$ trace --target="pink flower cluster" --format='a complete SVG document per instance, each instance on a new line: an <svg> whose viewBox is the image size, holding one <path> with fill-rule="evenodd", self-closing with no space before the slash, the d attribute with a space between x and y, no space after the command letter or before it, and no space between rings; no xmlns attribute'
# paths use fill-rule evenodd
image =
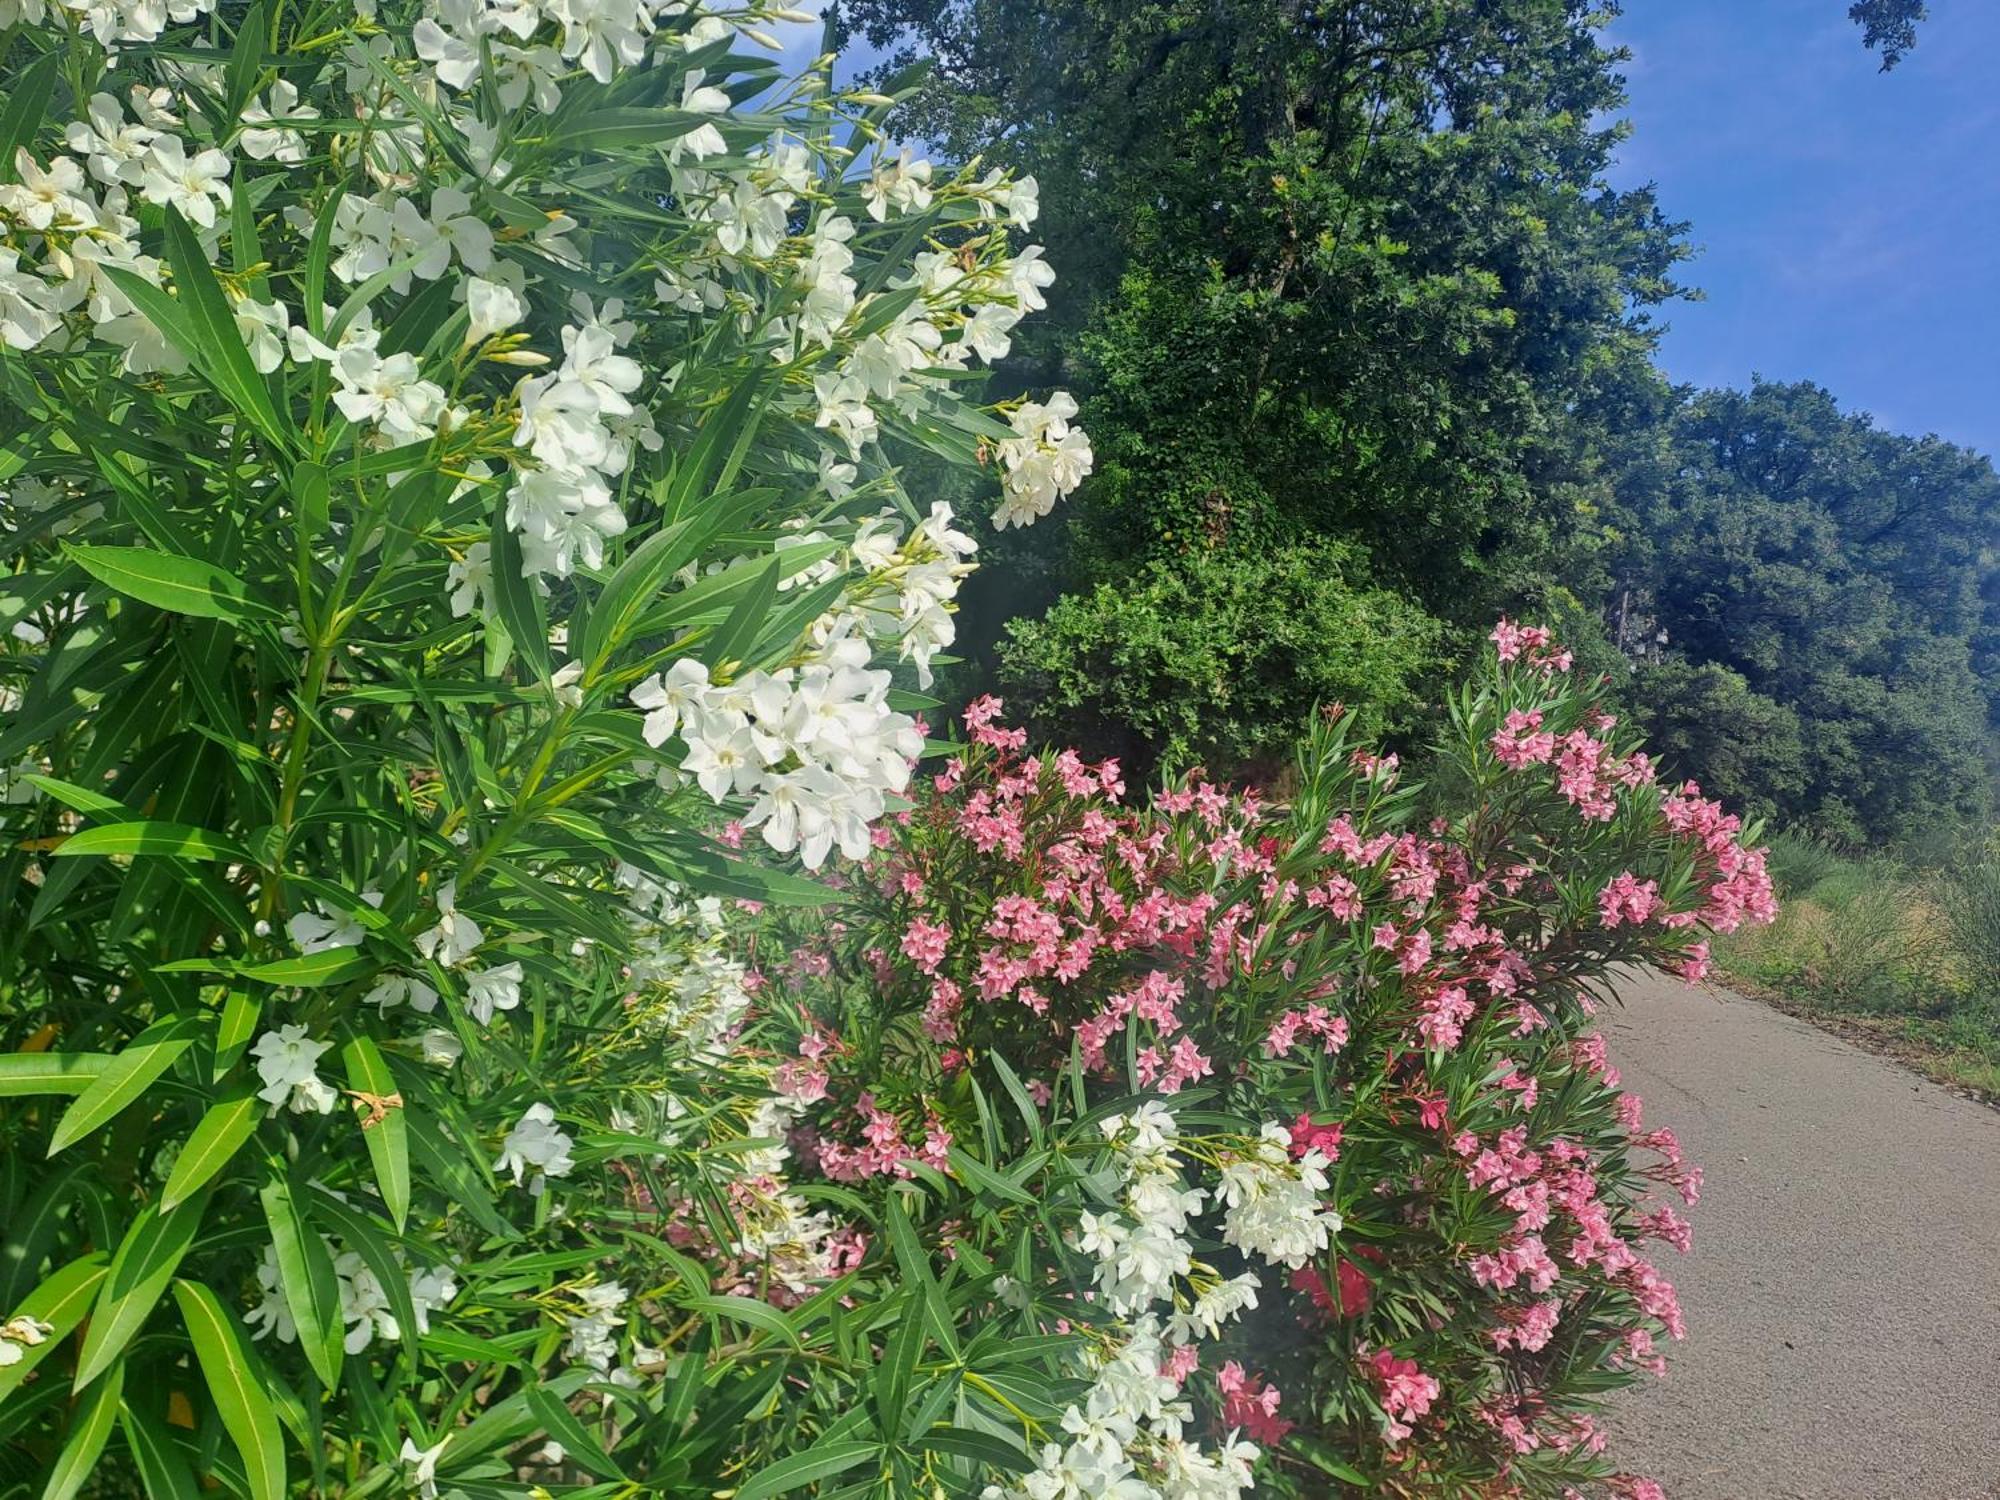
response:
<svg viewBox="0 0 2000 1500"><path fill-rule="evenodd" d="M1366 1356L1365 1363L1377 1382L1379 1400L1385 1415L1384 1434L1390 1443L1400 1443L1411 1436L1414 1423L1428 1414L1441 1389L1437 1379L1422 1372L1414 1360L1396 1357L1388 1349L1378 1349Z"/></svg>
<svg viewBox="0 0 2000 1500"><path fill-rule="evenodd" d="M1603 1381L1576 1381L1549 1346L1615 1350L1595 1371L1657 1368L1656 1334L1684 1332L1674 1288L1645 1255L1654 1241L1686 1250L1690 1226L1649 1192L1697 1199L1701 1180L1668 1130L1646 1131L1591 1020L1591 986L1619 962L1652 961L1698 977L1709 958L1699 930L1770 919L1775 910L1761 852L1743 847L1741 824L1691 787L1659 787L1650 761L1567 673L1571 658L1545 629L1502 622L1493 639L1501 662L1457 742L1472 804L1415 819L1394 758L1347 745L1345 720L1316 728L1317 781L1280 806L1194 776L1130 806L1120 768L1061 751L1036 756L988 697L965 712L970 749L948 762L878 854L845 872L858 912L786 946L797 992L828 999L776 1072L779 1090L802 1111L798 1156L834 1181L866 1185L953 1167L953 1135L974 1148L989 1125L974 1104L1018 1083L1056 1125L1079 1093L1095 1108L1139 1091L1159 1098L1202 1086L1189 1122L1255 1105L1258 1124L1287 1120L1291 1155L1339 1162L1324 1196L1345 1228L1223 1334L1214 1388L1203 1397L1194 1345L1162 1358L1214 1426L1274 1445L1299 1426L1360 1461L1421 1473L1427 1445L1452 1446L1451 1473L1485 1473L1480 1494L1527 1495L1508 1467L1519 1454L1553 1449L1610 1476L1589 1411ZM1278 1384L1295 1392L1346 1380L1333 1412L1381 1411L1366 1428L1302 1402L1281 1417Z"/></svg>
<svg viewBox="0 0 2000 1500"><path fill-rule="evenodd" d="M1241 1430L1257 1443L1271 1445L1280 1444L1296 1424L1279 1416L1280 1393L1277 1387L1266 1383L1262 1375L1248 1376L1239 1362L1229 1361L1223 1365L1217 1375L1217 1383L1222 1399L1221 1426L1227 1430Z"/></svg>
<svg viewBox="0 0 2000 1500"><path fill-rule="evenodd" d="M942 1169L947 1163L953 1133L935 1113L926 1116L921 1142L907 1143L903 1125L897 1116L879 1107L873 1094L863 1092L849 1120L844 1122L857 1131L860 1141L852 1144L822 1134L814 1142L817 1164L830 1181L853 1182L875 1176L910 1178L912 1165L920 1164Z"/></svg>

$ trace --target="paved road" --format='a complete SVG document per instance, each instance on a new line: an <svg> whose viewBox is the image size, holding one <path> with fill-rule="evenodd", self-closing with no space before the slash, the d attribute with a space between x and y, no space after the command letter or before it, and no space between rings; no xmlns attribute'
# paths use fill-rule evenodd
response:
<svg viewBox="0 0 2000 1500"><path fill-rule="evenodd" d="M1670 1374L1619 1399L1611 1451L1626 1468L1658 1478L1671 1500L2000 1500L2000 1113L1958 1097L1812 1026L1730 993L1636 975L1607 1025L1613 1060L1647 1104L1646 1122L1671 1126L1707 1174L1690 1257L1667 1256L1691 1327L1688 1340L1669 1351Z"/></svg>

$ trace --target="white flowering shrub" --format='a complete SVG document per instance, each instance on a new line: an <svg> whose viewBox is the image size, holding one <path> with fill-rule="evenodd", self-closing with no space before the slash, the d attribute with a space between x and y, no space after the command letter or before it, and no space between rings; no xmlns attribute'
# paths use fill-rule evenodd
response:
<svg viewBox="0 0 2000 1500"><path fill-rule="evenodd" d="M976 377L1052 278L1032 244L1034 182L934 169L881 139L887 99L832 90L829 59L789 79L770 56L805 19L767 5L648 0L0 1L0 1234L0 1492L245 1495L777 1493L840 1474L895 1494L918 1482L963 1494L1028 1461L1006 1428L1007 1391L1076 1368L1072 1352L972 1337L893 1200L860 1233L836 1186L796 1186L731 922L739 902L817 901L820 888L779 866L863 855L925 746L914 693L952 638L952 600L976 547L947 509L903 492L897 455L926 451L995 473L998 525L1029 524L1082 480L1092 457L1067 396L981 406Z"/></svg>

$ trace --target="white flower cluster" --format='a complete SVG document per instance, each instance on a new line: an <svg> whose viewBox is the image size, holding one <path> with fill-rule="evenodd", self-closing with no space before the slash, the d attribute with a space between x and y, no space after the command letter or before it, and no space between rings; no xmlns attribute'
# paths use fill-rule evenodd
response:
<svg viewBox="0 0 2000 1500"><path fill-rule="evenodd" d="M523 576L569 576L579 558L592 569L603 565L605 539L624 533L627 522L607 483L625 473L636 445L657 450L662 443L648 416L628 399L643 383L644 372L636 360L617 352L633 338L637 326L622 317L622 303L608 302L600 318L584 300L585 322L564 327L560 335L566 356L556 371L522 380L516 392L520 416L513 442L530 453L539 467L518 470L508 494L507 522L521 536Z"/></svg>
<svg viewBox="0 0 2000 1500"><path fill-rule="evenodd" d="M659 747L678 734L687 749L681 767L718 804L737 797L750 800L743 826L760 829L766 842L779 853L797 851L809 869L822 864L836 844L848 858L862 858L870 847L868 825L883 815L887 796L902 792L924 744L912 718L888 708L889 672L868 669L871 654L864 638L842 633L827 641L808 664L775 672L752 670L723 685L711 681L707 665L687 656L632 689L630 701L645 713L642 734L648 744Z"/></svg>
<svg viewBox="0 0 2000 1500"><path fill-rule="evenodd" d="M658 880L622 861L615 870L615 882L627 899L626 915L631 930L629 978L638 995L633 1020L640 1033L671 1041L677 1052L696 1064L716 1064L730 1056L730 1045L751 1009L745 971L724 940L721 902L715 897L693 898L675 882Z"/></svg>
<svg viewBox="0 0 2000 1500"><path fill-rule="evenodd" d="M1086 1211L1080 1216L1081 1248L1097 1257L1096 1282L1105 1305L1116 1315L1136 1314L1173 1297L1177 1279L1192 1274L1192 1247L1186 1234L1191 1220L1201 1211L1206 1194L1185 1184L1176 1145L1179 1125L1159 1101L1149 1101L1131 1116L1113 1115L1100 1122L1104 1135L1113 1144L1125 1190L1120 1212L1100 1216Z"/></svg>
<svg viewBox="0 0 2000 1500"><path fill-rule="evenodd" d="M168 108L172 97L136 85L129 94L135 119L109 93L92 95L85 120L70 123L65 142L76 155L54 155L44 167L23 147L13 162L16 181L0 186L0 225L10 231L11 244L0 248L0 342L25 352L65 333L64 315L81 308L97 337L123 348L127 372L181 371L186 360L102 272L116 266L158 287L164 270L157 258L140 253L132 194L149 204L176 208L192 225L209 230L232 202L231 161L220 149L193 147L176 131L185 123Z"/></svg>
<svg viewBox="0 0 2000 1500"><path fill-rule="evenodd" d="M126 42L148 42L156 39L169 23L186 24L213 10L215 0L0 0L0 31L18 23L41 25L51 13L69 17L77 27L90 31L107 49Z"/></svg>
<svg viewBox="0 0 2000 1500"><path fill-rule="evenodd" d="M1061 1421L1066 1440L1044 1444L1037 1468L1019 1479L1013 1487L988 1486L981 1500L1236 1500L1252 1488L1259 1448L1231 1435L1211 1451L1186 1435L1194 1414L1177 1381L1162 1372L1170 1351L1155 1318L1135 1321L1122 1341L1094 1354L1094 1379L1081 1404L1069 1407Z"/></svg>
<svg viewBox="0 0 2000 1500"><path fill-rule="evenodd" d="M629 1292L621 1285L614 1282L581 1288L574 1295L585 1311L568 1321L565 1358L584 1364L601 1374L609 1370L617 1359L618 1331L627 1321L617 1313L629 1301Z"/></svg>
<svg viewBox="0 0 2000 1500"><path fill-rule="evenodd" d="M906 534L898 514L890 510L861 523L850 549L864 576L849 588L844 606L815 623L815 639L822 647L850 626L870 640L895 643L901 658L914 663L920 684L928 688L932 681L931 664L935 654L955 641L954 602L963 579L977 567L967 560L977 551L977 542L956 528L953 513L945 502L934 502L928 515Z"/></svg>
<svg viewBox="0 0 2000 1500"><path fill-rule="evenodd" d="M728 1249L733 1258L764 1268L774 1283L791 1296L803 1298L832 1278L827 1242L835 1227L829 1213L815 1210L786 1183L785 1168L791 1153L784 1141L792 1123L792 1112L780 1098L760 1100L746 1127L748 1138L769 1140L773 1143L742 1153L740 1174L730 1192L736 1237Z"/></svg>
<svg viewBox="0 0 2000 1500"><path fill-rule="evenodd" d="M1337 1234L1343 1225L1339 1213L1323 1205L1329 1159L1316 1148L1293 1160L1289 1133L1282 1125L1266 1124L1255 1144L1222 1167L1217 1195L1226 1206L1222 1237L1227 1244L1294 1270L1328 1246L1330 1234Z"/></svg>
<svg viewBox="0 0 2000 1500"><path fill-rule="evenodd" d="M1162 1103L1151 1099L1130 1115L1112 1115L1100 1123L1124 1184L1118 1212L1080 1215L1078 1247L1096 1256L1097 1297L1106 1310L1128 1320L1121 1341L1094 1354L1092 1389L1062 1419L1067 1441L1044 1445L1038 1468L1012 1488L988 1487L984 1500L1234 1500L1250 1486L1259 1449L1232 1436L1212 1452L1186 1436L1193 1409L1166 1368L1175 1349L1218 1332L1222 1324L1256 1303L1257 1279L1249 1274L1226 1281L1194 1258L1188 1228L1208 1197L1185 1183L1178 1122ZM1175 1310L1164 1326L1156 1309L1163 1304Z"/></svg>
<svg viewBox="0 0 2000 1500"><path fill-rule="evenodd" d="M616 886L626 894L634 942L629 975L637 993L632 1008L633 1034L650 1049L705 1068L738 1061L732 1045L752 1006L745 971L728 946L721 903L713 897L694 899L675 883L658 880L623 862L615 873ZM778 1097L761 1098L744 1126L744 1137L768 1144L727 1152L719 1159L735 1167L727 1185L735 1236L723 1249L732 1260L764 1266L774 1284L792 1296L805 1296L831 1277L825 1242L835 1227L828 1213L814 1210L786 1181L792 1113ZM654 1100L657 1113L671 1120L686 1115L685 1105L669 1093ZM619 1129L640 1129L637 1120L613 1120Z"/></svg>
<svg viewBox="0 0 2000 1500"><path fill-rule="evenodd" d="M251 1051L264 1086L256 1094L271 1105L271 1114L288 1105L292 1113L331 1113L338 1101L338 1092L317 1076L317 1061L333 1044L310 1039L304 1025L290 1024L262 1033Z"/></svg>
<svg viewBox="0 0 2000 1500"><path fill-rule="evenodd" d="M364 1258L350 1249L333 1257L340 1299L346 1353L359 1355L376 1337L388 1342L402 1337L402 1328L380 1279ZM257 1274L262 1301L246 1315L254 1336L289 1343L297 1340L297 1327L285 1294L275 1248L267 1245ZM406 1271L408 1295L415 1315L418 1335L429 1331L431 1313L449 1305L458 1292L454 1272L449 1266L421 1267Z"/></svg>
<svg viewBox="0 0 2000 1500"><path fill-rule="evenodd" d="M1094 460L1089 441L1081 429L1070 425L1079 408L1066 392L1056 392L1047 403L1023 402L1009 417L1014 436L998 443L998 455L1003 468L1003 500L994 517L995 529L1028 525L1048 514L1058 500L1079 485L1092 469Z"/></svg>

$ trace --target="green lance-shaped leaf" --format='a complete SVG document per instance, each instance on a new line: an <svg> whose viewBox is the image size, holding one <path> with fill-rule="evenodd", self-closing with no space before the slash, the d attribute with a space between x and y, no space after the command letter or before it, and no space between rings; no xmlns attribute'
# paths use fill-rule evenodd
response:
<svg viewBox="0 0 2000 1500"><path fill-rule="evenodd" d="M750 588L737 601L707 650L715 665L742 660L757 639L776 599L781 576L781 558L773 555Z"/></svg>
<svg viewBox="0 0 2000 1500"><path fill-rule="evenodd" d="M12 90L0 112L0 182L11 181L15 176L17 152L31 141L35 132L46 120L59 68L68 51L58 44L30 64L15 78Z"/></svg>
<svg viewBox="0 0 2000 1500"><path fill-rule="evenodd" d="M280 451L289 447L289 433L264 380L256 370L225 295L196 234L176 208L165 209L167 261L172 268L186 322L194 346L188 352L202 373Z"/></svg>
<svg viewBox="0 0 2000 1500"><path fill-rule="evenodd" d="M379 966L375 960L350 948L334 948L259 965L242 967L235 971L240 978L288 988L320 988L340 983L372 972Z"/></svg>
<svg viewBox="0 0 2000 1500"><path fill-rule="evenodd" d="M154 1023L131 1041L68 1108L56 1126L47 1154L53 1156L104 1125L136 1100L192 1043L201 1030L201 1019L194 1017L170 1017Z"/></svg>
<svg viewBox="0 0 2000 1500"><path fill-rule="evenodd" d="M344 1046L342 1054L350 1087L358 1097L360 1127L369 1151L379 1189L398 1231L402 1230L407 1218L411 1188L408 1129L401 1098L387 1063L373 1039L359 1035Z"/></svg>
<svg viewBox="0 0 2000 1500"><path fill-rule="evenodd" d="M49 1326L49 1333L37 1344L19 1346L22 1358L0 1368L0 1403L4 1401L77 1326L91 1306L107 1274L106 1257L100 1252L69 1263L50 1275L8 1314L10 1320L15 1317L28 1318Z"/></svg>
<svg viewBox="0 0 2000 1500"><path fill-rule="evenodd" d="M548 628L543 604L533 584L521 576L522 562L519 540L507 524L505 504L495 506L490 538L491 578L495 607L507 632L526 663L545 681L553 674L553 662L548 643Z"/></svg>
<svg viewBox="0 0 2000 1500"><path fill-rule="evenodd" d="M734 1500L763 1500L845 1472L878 1456L883 1451L880 1443L852 1440L819 1443L803 1452L781 1460L761 1470L747 1483L736 1490Z"/></svg>
<svg viewBox="0 0 2000 1500"><path fill-rule="evenodd" d="M275 1409L265 1393L241 1327L206 1286L176 1279L173 1289L212 1400L223 1426L240 1454L251 1500L282 1500L286 1487L286 1468L282 1434Z"/></svg>
<svg viewBox="0 0 2000 1500"><path fill-rule="evenodd" d="M153 855L187 859L208 859L255 865L249 852L225 836L187 824L157 820L105 824L81 830L50 851L58 856L77 857L88 855Z"/></svg>
<svg viewBox="0 0 2000 1500"><path fill-rule="evenodd" d="M13 1053L0 1055L0 1097L82 1094L114 1060L113 1054L93 1053Z"/></svg>
<svg viewBox="0 0 2000 1500"><path fill-rule="evenodd" d="M299 1341L307 1360L328 1390L336 1389L344 1350L340 1295L332 1257L321 1235L305 1221L288 1178L276 1169L259 1193L272 1237L282 1293L296 1325Z"/></svg>
<svg viewBox="0 0 2000 1500"><path fill-rule="evenodd" d="M119 593L172 613L239 623L278 619L278 612L251 595L245 582L213 563L145 547L74 544L67 548L68 555L93 577Z"/></svg>
<svg viewBox="0 0 2000 1500"><path fill-rule="evenodd" d="M50 1471L41 1500L73 1500L91 1475L105 1447L117 1417L123 1388L124 1366L122 1360L87 1391L72 1409L67 1438Z"/></svg>
<svg viewBox="0 0 2000 1500"><path fill-rule="evenodd" d="M300 1200L300 1206L323 1228L343 1242L346 1248L360 1255L375 1276L397 1325L413 1369L419 1354L419 1322L405 1267L399 1261L395 1250L372 1218L322 1188L314 1188Z"/></svg>
<svg viewBox="0 0 2000 1500"><path fill-rule="evenodd" d="M142 1207L119 1245L97 1298L79 1358L75 1382L79 1390L103 1373L120 1355L162 1299L167 1286L200 1226L207 1200L205 1193L162 1214Z"/></svg>
<svg viewBox="0 0 2000 1500"><path fill-rule="evenodd" d="M562 1444L572 1459L599 1477L627 1478L625 1472L574 1414L563 1399L542 1385L529 1386L526 1393L529 1406L550 1436Z"/></svg>
<svg viewBox="0 0 2000 1500"><path fill-rule="evenodd" d="M165 1423L129 1398L121 1404L120 1423L127 1447L137 1467L147 1500L201 1500L201 1492L186 1454Z"/></svg>
<svg viewBox="0 0 2000 1500"><path fill-rule="evenodd" d="M264 1107L245 1083L208 1110L180 1151L161 1197L161 1209L170 1210L191 1197L225 1168L255 1131Z"/></svg>

